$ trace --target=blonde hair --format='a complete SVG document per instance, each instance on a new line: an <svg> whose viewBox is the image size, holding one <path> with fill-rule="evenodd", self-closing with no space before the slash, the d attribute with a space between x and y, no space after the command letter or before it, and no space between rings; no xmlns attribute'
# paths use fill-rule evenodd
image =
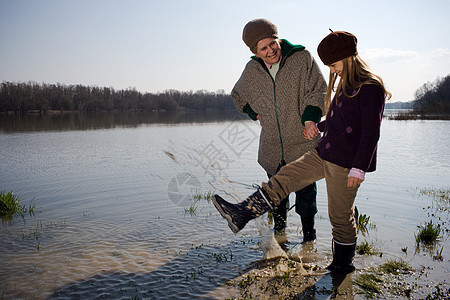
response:
<svg viewBox="0 0 450 300"><path fill-rule="evenodd" d="M381 77L373 72L365 61L358 55L354 55L347 58L342 59L343 64L343 68L340 79L335 90L335 83L338 76L330 71L328 88L325 100L325 108L327 113L331 103L331 96L334 91L337 96L342 92L346 97L351 98L355 97L359 92L362 86L366 84L378 84L383 88L385 95L385 101L389 100L392 95L386 88ZM352 95L347 94L347 89L357 89L356 93ZM351 64L349 61L350 57Z"/></svg>

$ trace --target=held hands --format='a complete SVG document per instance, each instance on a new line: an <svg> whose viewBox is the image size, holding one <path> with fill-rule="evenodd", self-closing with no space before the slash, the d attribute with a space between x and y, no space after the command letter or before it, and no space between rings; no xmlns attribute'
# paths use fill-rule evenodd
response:
<svg viewBox="0 0 450 300"><path fill-rule="evenodd" d="M311 121L306 121L305 124L304 134L304 138L310 140L314 139L319 133L319 131L317 127L315 122Z"/></svg>

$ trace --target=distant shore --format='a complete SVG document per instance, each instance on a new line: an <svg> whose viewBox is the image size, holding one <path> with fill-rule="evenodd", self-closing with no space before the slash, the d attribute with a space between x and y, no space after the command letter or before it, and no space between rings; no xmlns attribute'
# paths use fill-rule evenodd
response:
<svg viewBox="0 0 450 300"><path fill-rule="evenodd" d="M450 120L450 114L441 114L421 113L416 111L412 109L395 109L387 108L383 117L392 120ZM45 111L37 110L28 110L18 114L34 115L47 115L70 114L75 114L92 113L92 112L81 111L77 110L49 110ZM106 114L111 113L165 113L168 111L164 109L155 110L149 111L132 109L123 111L115 110L111 111L105 110L97 110L93 113ZM181 108L177 110L172 112L184 113L193 112L201 112L197 110ZM12 111L5 112L0 112L0 115L7 115L11 116L16 115L19 113ZM203 112L212 112L231 111L235 111L230 109L221 110L215 109L210 109Z"/></svg>
<svg viewBox="0 0 450 300"><path fill-rule="evenodd" d="M404 111L397 111L396 113L386 114L385 113L384 117L391 120L450 120L450 115L448 114L427 114L418 112L411 110L406 110Z"/></svg>

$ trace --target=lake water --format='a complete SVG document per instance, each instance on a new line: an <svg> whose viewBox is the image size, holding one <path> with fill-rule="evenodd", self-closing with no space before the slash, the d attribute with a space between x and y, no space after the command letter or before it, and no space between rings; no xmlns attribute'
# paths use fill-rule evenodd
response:
<svg viewBox="0 0 450 300"><path fill-rule="evenodd" d="M22 204L34 203L37 211L34 216L17 217L0 225L0 295L6 299L129 299L136 297L147 299L224 299L238 294L237 290L226 282L245 272L252 263L263 258L257 222L253 221L238 234L234 235L209 201L196 196L216 192L229 199L239 199L253 192L251 185L266 180L266 174L256 162L260 125L233 113L183 114L118 114L33 116L19 117L0 115L0 190L11 191L22 197ZM450 121L397 121L384 119L379 147L378 171L367 175L358 193L356 204L361 214L367 214L375 226L366 237L360 236L358 241L366 240L374 243L383 253L383 257L356 256L355 265L360 270L393 258L403 258L415 268L423 270L422 286L417 287L416 296L431 293L437 283L448 289L450 247L448 239L448 204L422 194L422 190L448 190L450 186ZM323 267L331 260L331 228L328 217L324 180L318 182L318 214L316 218L317 240L313 247L317 257L313 263ZM415 235L418 226L431 220L442 225L444 231L439 247L443 247L443 261L435 261L427 251L415 252ZM287 236L294 251L302 252L300 219L293 211L289 213ZM316 285L331 285L324 277Z"/></svg>

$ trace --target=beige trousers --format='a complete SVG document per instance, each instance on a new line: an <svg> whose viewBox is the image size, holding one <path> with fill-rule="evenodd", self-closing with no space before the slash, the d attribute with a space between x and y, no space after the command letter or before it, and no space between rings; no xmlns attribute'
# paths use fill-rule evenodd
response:
<svg viewBox="0 0 450 300"><path fill-rule="evenodd" d="M320 158L316 150L308 152L299 159L288 164L284 167L266 183L262 184L263 189L267 192L272 201L277 205L291 193L301 189L321 179L325 178L327 190L328 202L328 212L332 228L332 235L335 240L341 243L355 243L357 236L353 205L357 192L359 186L354 188L347 187L348 174L350 170L331 163Z"/></svg>

